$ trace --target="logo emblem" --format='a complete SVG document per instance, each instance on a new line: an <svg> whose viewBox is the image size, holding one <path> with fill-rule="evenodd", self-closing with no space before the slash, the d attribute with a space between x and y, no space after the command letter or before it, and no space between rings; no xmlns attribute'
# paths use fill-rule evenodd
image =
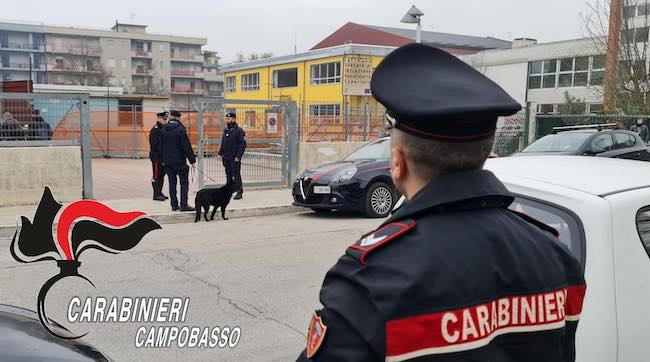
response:
<svg viewBox="0 0 650 362"><path fill-rule="evenodd" d="M315 312L312 316L310 323L307 344L307 349L306 353L307 357L311 359L314 356L321 346L325 336L327 330L327 326L323 322L320 316L319 317Z"/></svg>
<svg viewBox="0 0 650 362"><path fill-rule="evenodd" d="M91 200L82 200L71 203L65 207L54 200L50 189L46 186L32 222L25 216L21 216L21 225L14 234L10 248L13 259L23 263L29 263L55 259L60 269L60 273L47 280L40 290L37 299L37 310L40 321L46 331L53 335L63 339L75 339L85 336L65 336L54 331L45 311L45 299L48 292L55 283L66 277L77 277L85 280L95 287L90 280L78 272L81 263L78 259L84 250L95 249L114 254L128 250L136 246L146 234L162 227L150 218L142 217L145 213L137 211L133 212L118 212L99 202ZM53 225L58 213L56 243L53 235Z"/></svg>

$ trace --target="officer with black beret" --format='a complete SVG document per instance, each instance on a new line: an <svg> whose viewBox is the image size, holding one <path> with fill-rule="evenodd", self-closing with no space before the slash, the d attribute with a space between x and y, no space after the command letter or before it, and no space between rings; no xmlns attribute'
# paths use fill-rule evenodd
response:
<svg viewBox="0 0 650 362"><path fill-rule="evenodd" d="M227 179L233 181L237 192L234 199L242 199L243 187L241 176L241 160L246 148L246 135L244 130L236 123L236 115L233 111L225 114L226 128L223 132L221 144L218 153L221 156Z"/></svg>
<svg viewBox="0 0 650 362"><path fill-rule="evenodd" d="M170 111L171 118L161 131L161 139L162 159L164 164L170 187L170 198L171 206L173 211L194 211L195 209L188 204L189 176L189 168L186 162L187 159L193 167L196 161L194 153L185 128L180 122L181 113L175 110ZM177 177L180 182L180 208L177 196Z"/></svg>
<svg viewBox="0 0 650 362"><path fill-rule="evenodd" d="M157 120L155 125L150 129L149 138L150 150L149 155L152 165L152 169L153 175L151 181L153 189L153 200L161 201L165 201L168 197L163 194L162 190L164 183L164 179L165 171L162 165L162 160L160 132L166 123L168 116L168 112L164 111L165 112L156 113Z"/></svg>
<svg viewBox="0 0 650 362"><path fill-rule="evenodd" d="M396 186L407 199L380 227L355 241L326 275L319 295L323 308L314 313L309 323L307 345L298 361L575 361L575 335L586 288L580 263L558 239L556 230L526 215L508 209L515 198L494 175L482 168L493 147L497 117L517 113L521 106L495 83L454 56L428 45L410 44L393 50L376 69L371 80L372 95L388 109L386 116L391 128L391 175Z"/></svg>

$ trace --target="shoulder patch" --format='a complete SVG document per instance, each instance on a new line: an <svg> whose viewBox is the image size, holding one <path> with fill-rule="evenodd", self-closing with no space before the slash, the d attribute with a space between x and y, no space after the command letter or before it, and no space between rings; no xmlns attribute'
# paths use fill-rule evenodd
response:
<svg viewBox="0 0 650 362"><path fill-rule="evenodd" d="M539 228L552 234L558 239L560 235L558 230L532 217L524 213L509 209L507 210L514 214L526 221L538 227Z"/></svg>
<svg viewBox="0 0 650 362"><path fill-rule="evenodd" d="M365 264L365 259L368 254L393 240L417 226L415 220L411 219L407 219L401 221L389 223L377 230L365 235L349 247L361 252L359 259L361 264Z"/></svg>
<svg viewBox="0 0 650 362"><path fill-rule="evenodd" d="M309 325L306 352L307 358L311 359L318 351L322 345L327 329L327 327L322 320L323 319L314 312Z"/></svg>

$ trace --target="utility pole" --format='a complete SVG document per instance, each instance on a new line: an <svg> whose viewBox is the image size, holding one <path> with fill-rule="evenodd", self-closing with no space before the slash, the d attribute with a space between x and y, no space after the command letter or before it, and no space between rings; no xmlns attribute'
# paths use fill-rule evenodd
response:
<svg viewBox="0 0 650 362"><path fill-rule="evenodd" d="M617 78L619 58L619 47L623 0L610 0L609 30L608 35L607 44L606 65L603 104L605 114L613 113L614 109L614 95L617 85Z"/></svg>

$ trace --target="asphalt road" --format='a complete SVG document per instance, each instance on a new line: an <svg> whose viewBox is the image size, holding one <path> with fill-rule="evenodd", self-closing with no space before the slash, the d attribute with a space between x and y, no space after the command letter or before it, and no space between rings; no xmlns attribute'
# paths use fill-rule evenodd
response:
<svg viewBox="0 0 650 362"><path fill-rule="evenodd" d="M313 310L319 306L318 293L325 273L351 243L363 233L379 225L382 220L361 218L357 215L341 215L323 216L308 212L304 213L186 224L163 225L163 229L149 233L138 246L120 255L112 255L89 249L81 255L79 272L94 282L96 290L78 278L68 278L57 284L48 295L46 307L50 318L64 323L69 300L74 296L131 297L191 297L184 325L206 327L241 327L241 338L236 348L182 348L140 349L135 347L136 333L140 326L173 325L154 323L123 323L65 324L76 332L90 332L84 339L118 361L292 361L304 347L308 322ZM57 273L58 269L52 260L23 265L13 260L9 252L10 239L0 239L0 303L16 305L35 310L38 291L47 279Z"/></svg>

